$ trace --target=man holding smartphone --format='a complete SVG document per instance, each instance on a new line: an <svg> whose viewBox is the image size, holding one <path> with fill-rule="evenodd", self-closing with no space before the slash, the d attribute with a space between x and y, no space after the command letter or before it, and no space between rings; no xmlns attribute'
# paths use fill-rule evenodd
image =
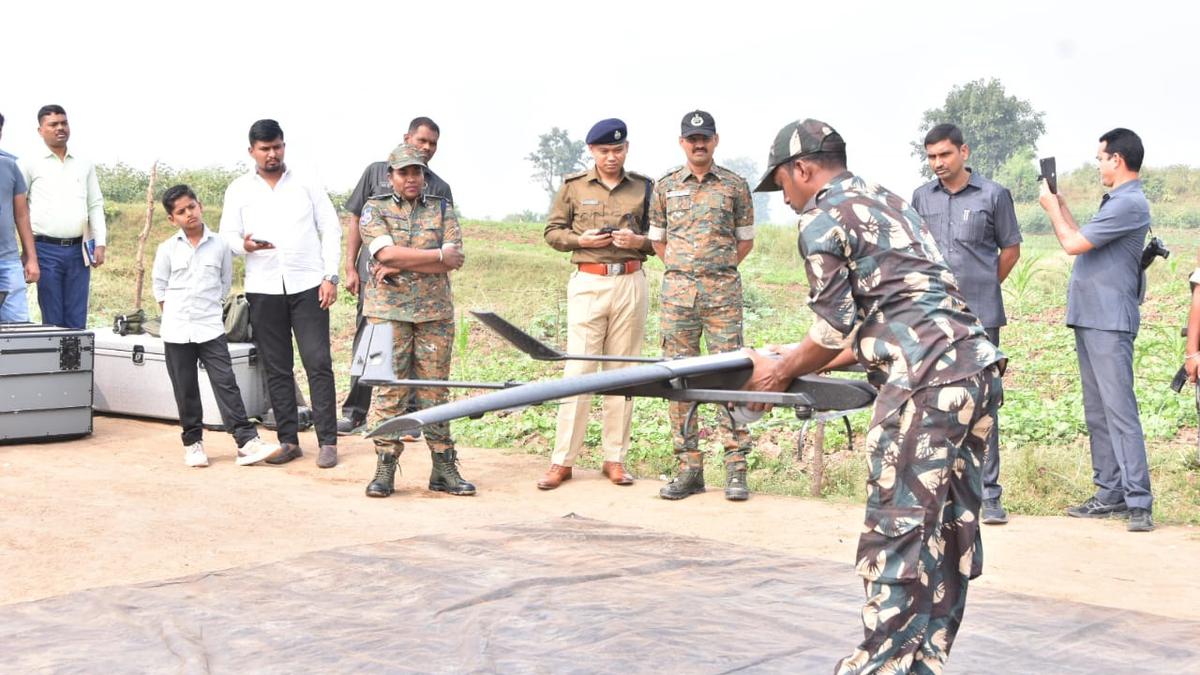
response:
<svg viewBox="0 0 1200 675"><path fill-rule="evenodd" d="M225 194L220 230L235 255L246 255L245 286L251 325L265 366L271 403L277 422L277 435L283 449L267 462L280 465L303 455L298 439L298 422L292 339L294 334L309 381L314 424L319 444L317 467L330 468L337 464L336 399L329 338L329 306L336 302L340 254L341 226L326 190L289 170L284 162L285 146L283 131L275 120L265 119L255 122L249 131L250 151L256 170L233 180Z"/></svg>
<svg viewBox="0 0 1200 675"><path fill-rule="evenodd" d="M618 119L606 119L596 123L585 138L595 162L594 168L566 176L552 204L544 234L545 241L556 250L571 253L571 261L576 267L567 286L568 352L631 356L641 353L648 303L648 289L641 263L653 252L649 239L645 236L648 202L653 185L652 179L623 169L629 147L625 122ZM556 442L549 469L537 484L540 489L551 490L572 477L572 465L583 445L592 397L585 395L566 400L559 408ZM602 442L604 453L603 474L617 486L634 483L623 462L629 447L632 400L617 396L605 396L603 406ZM594 371L601 365L596 362L573 360L566 362L564 375L568 377ZM618 368L624 364L604 363L605 369Z"/></svg>

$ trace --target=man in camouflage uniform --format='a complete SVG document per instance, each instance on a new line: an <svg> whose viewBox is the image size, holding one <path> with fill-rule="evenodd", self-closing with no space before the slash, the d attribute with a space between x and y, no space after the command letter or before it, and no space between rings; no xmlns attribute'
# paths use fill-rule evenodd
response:
<svg viewBox="0 0 1200 675"><path fill-rule="evenodd" d="M752 351L755 367L750 389L781 392L796 376L817 371L849 347L879 390L868 431L869 468L866 518L857 553L857 571L864 579L867 601L862 612L865 640L835 668L838 673L941 672L962 619L969 579L981 574L982 554L978 519L981 503L981 464L999 400L999 371L1004 359L970 311L921 216L898 196L847 171L843 138L825 123L808 119L787 124L777 135L758 191L783 190L786 202L801 215L799 243L810 286L808 303L815 316L811 329L801 343L774 360Z"/></svg>
<svg viewBox="0 0 1200 675"><path fill-rule="evenodd" d="M709 354L732 351L743 347L741 282L737 267L753 247L754 219L752 199L747 182L737 174L715 164L712 154L720 141L711 114L698 110L683 115L679 141L688 163L666 173L656 183L651 206L649 236L655 251L666 265L660 298L662 347L664 357L699 356L701 335L705 336ZM679 462L679 475L659 491L662 498L676 500L704 491L703 456L699 449L695 414L689 419L690 402L671 402L670 412L675 454ZM719 416L723 437L726 473L725 497L739 502L748 498L746 454L750 451L749 436L744 424L735 424L729 414Z"/></svg>
<svg viewBox="0 0 1200 675"><path fill-rule="evenodd" d="M653 250L645 233L652 179L623 169L628 149L626 124L617 118L597 122L585 138L596 165L590 170L567 175L552 204L543 237L556 251L571 252L571 262L577 267L567 286L568 306L568 353L632 356L641 353L648 305L648 290L642 263ZM558 411L556 444L548 471L538 482L539 489L553 489L572 477L572 465L584 442L591 396L583 395L564 401ZM623 463L629 447L632 400L617 395L603 397L602 445L604 454L603 475L616 485L629 485L634 482ZM599 362L567 360L563 374L568 377L596 371ZM620 368L628 364L606 362L604 369Z"/></svg>
<svg viewBox="0 0 1200 675"><path fill-rule="evenodd" d="M388 160L393 192L390 196L370 199L363 209L360 225L362 240L376 266L372 282L366 285L363 315L372 323L391 322L393 335L393 372L411 373L415 379L446 380L449 375L455 324L448 271L459 269L464 261L461 232L456 216L446 199L424 193L426 160L414 145L401 145L392 152ZM433 466L428 489L458 495L475 495L475 487L458 473L456 452L447 422L426 427L425 436ZM405 445L399 435L375 439L378 470L365 490L369 497L388 497L393 491L397 460ZM410 392L408 387L376 386L367 424L372 428L387 419L404 413ZM446 388L419 388L413 392L418 410L446 402Z"/></svg>

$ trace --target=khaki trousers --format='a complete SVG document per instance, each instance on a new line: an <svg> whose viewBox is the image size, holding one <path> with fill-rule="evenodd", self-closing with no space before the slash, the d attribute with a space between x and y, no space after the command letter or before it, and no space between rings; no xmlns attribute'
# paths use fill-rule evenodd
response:
<svg viewBox="0 0 1200 675"><path fill-rule="evenodd" d="M577 271L573 273L567 287L568 297L567 315L569 327L567 351L572 354L639 355L643 344L648 304L648 286L644 272L639 270L632 273L615 276L603 276ZM558 411L556 444L551 460L554 465L572 466L584 443L591 401L590 394L562 400ZM602 443L604 461L623 462L629 447L632 401L621 397L605 396L603 400ZM565 363L564 378L594 372L601 368L608 370L629 366L622 363L603 363L571 360Z"/></svg>

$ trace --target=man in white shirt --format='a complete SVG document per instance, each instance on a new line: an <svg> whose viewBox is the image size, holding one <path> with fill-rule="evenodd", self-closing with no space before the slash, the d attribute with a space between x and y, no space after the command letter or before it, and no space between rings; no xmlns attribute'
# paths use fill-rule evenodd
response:
<svg viewBox="0 0 1200 675"><path fill-rule="evenodd" d="M68 152L67 143L70 137L70 129L65 110L59 105L45 105L38 112L38 131L47 146L45 153L20 160L28 191L27 195L32 229L41 273L38 282L38 302L43 323L72 328L86 328L90 275L90 269L102 265L105 259L106 231L102 197L96 173L91 163L80 159Z"/></svg>
<svg viewBox="0 0 1200 675"><path fill-rule="evenodd" d="M202 363L207 372L223 423L238 444L236 463L241 466L255 464L281 451L280 446L262 441L253 423L249 422L233 370L222 319L222 303L232 284L232 262L229 247L203 223L202 208L194 192L187 185L176 185L166 190L162 199L169 221L180 229L158 247L153 268L153 289L162 311L161 330L166 366L178 407L186 465L194 467L208 466L209 461L203 447L203 409L199 387L197 362Z"/></svg>
<svg viewBox="0 0 1200 675"><path fill-rule="evenodd" d="M245 288L253 334L264 363L282 452L266 461L279 465L300 457L292 343L293 333L308 377L314 424L319 444L317 467L330 468L337 464L336 400L330 348L328 307L336 301L340 252L341 228L334 208L325 190L286 168L284 133L276 121L264 118L251 125L249 155L255 160L255 170L234 180L225 193L220 231L235 255L246 255Z"/></svg>

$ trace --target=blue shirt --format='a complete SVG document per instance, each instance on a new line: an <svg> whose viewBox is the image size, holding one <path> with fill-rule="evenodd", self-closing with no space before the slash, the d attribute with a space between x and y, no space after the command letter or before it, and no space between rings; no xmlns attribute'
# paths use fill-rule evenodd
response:
<svg viewBox="0 0 1200 675"><path fill-rule="evenodd" d="M15 215L13 205L14 196L26 194L27 188L22 172L14 160L6 158L0 158L0 259L8 259L19 258L15 225Z"/></svg>
<svg viewBox="0 0 1200 675"><path fill-rule="evenodd" d="M914 191L912 205L925 221L947 264L958 280L959 287L971 311L979 318L982 325L989 328L1002 326L1007 324L998 274L999 250L1019 244L1022 240L1010 190L971 171L967 185L956 193L949 193L937 178Z"/></svg>
<svg viewBox="0 0 1200 675"><path fill-rule="evenodd" d="M1139 297L1142 275L1140 264L1141 253L1150 224L1150 211L1140 180L1132 180L1112 190L1105 198L1093 219L1080 228L1080 234L1096 248L1076 256L1069 283L1066 322L1068 326L1137 333L1140 324Z"/></svg>

